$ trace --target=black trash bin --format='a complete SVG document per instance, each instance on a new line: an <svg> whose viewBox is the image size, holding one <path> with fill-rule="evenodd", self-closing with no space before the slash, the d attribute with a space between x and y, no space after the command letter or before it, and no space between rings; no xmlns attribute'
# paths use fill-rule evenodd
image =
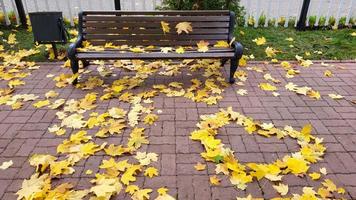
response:
<svg viewBox="0 0 356 200"><path fill-rule="evenodd" d="M57 51L55 45L56 43L60 43L63 44L67 42L69 36L65 28L62 15L62 12L32 12L34 13L29 13L29 15L31 23L34 36L34 41L40 44L52 44L56 57L57 55Z"/></svg>

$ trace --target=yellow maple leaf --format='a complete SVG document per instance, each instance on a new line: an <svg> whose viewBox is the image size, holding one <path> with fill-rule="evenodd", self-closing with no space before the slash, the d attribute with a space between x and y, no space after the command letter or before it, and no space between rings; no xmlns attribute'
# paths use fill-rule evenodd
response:
<svg viewBox="0 0 356 200"><path fill-rule="evenodd" d="M60 94L54 91L55 90L52 90L48 91L45 95L45 96L48 100L48 98L53 98L58 96Z"/></svg>
<svg viewBox="0 0 356 200"><path fill-rule="evenodd" d="M206 52L210 49L208 48L209 42L201 40L201 42L200 40L197 44L198 48L198 52Z"/></svg>
<svg viewBox="0 0 356 200"><path fill-rule="evenodd" d="M158 155L155 153L137 152L135 158L139 161L140 165L141 165L145 166L150 164L152 162L150 161L157 162L158 158Z"/></svg>
<svg viewBox="0 0 356 200"><path fill-rule="evenodd" d="M333 75L333 73L329 70L325 70L324 72L324 76L328 77L332 77Z"/></svg>
<svg viewBox="0 0 356 200"><path fill-rule="evenodd" d="M31 176L29 180L25 179L22 183L21 189L15 193L18 195L18 199L33 199L33 197L42 192L42 189L49 183L45 180L48 180L48 174L44 174L40 176L38 175L40 174L36 173Z"/></svg>
<svg viewBox="0 0 356 200"><path fill-rule="evenodd" d="M194 31L193 30L190 22L181 22L177 24L175 28L177 29L177 33L180 34L183 32L185 32L187 34L190 32Z"/></svg>
<svg viewBox="0 0 356 200"><path fill-rule="evenodd" d="M214 43L214 47L221 48L226 48L230 47L229 43L227 41L221 40L222 41L217 41L215 45Z"/></svg>
<svg viewBox="0 0 356 200"><path fill-rule="evenodd" d="M259 37L261 38L257 38L253 40L252 41L256 43L258 46L263 45L267 42L266 41L265 37Z"/></svg>
<svg viewBox="0 0 356 200"><path fill-rule="evenodd" d="M17 36L13 33L12 33L10 34L9 34L7 42L10 46L11 45L17 44L16 37Z"/></svg>
<svg viewBox="0 0 356 200"><path fill-rule="evenodd" d="M164 187L159 188L157 189L157 193L160 195L166 195L168 191L168 189Z"/></svg>
<svg viewBox="0 0 356 200"><path fill-rule="evenodd" d="M271 58L275 56L278 51L271 47L267 47L265 50L265 52L268 58L269 57Z"/></svg>
<svg viewBox="0 0 356 200"><path fill-rule="evenodd" d="M165 33L169 33L170 31L169 23L162 21L161 22L161 26L164 33L165 35Z"/></svg>
<svg viewBox="0 0 356 200"><path fill-rule="evenodd" d="M44 101L39 101L33 104L33 106L37 108L41 108L50 104L50 101L48 100L42 100Z"/></svg>
<svg viewBox="0 0 356 200"><path fill-rule="evenodd" d="M49 166L58 158L55 157L50 155L40 154L34 154L29 160L30 165L36 167L36 172L40 172L43 173L47 168Z"/></svg>
<svg viewBox="0 0 356 200"><path fill-rule="evenodd" d="M145 170L144 175L151 178L154 176L158 176L158 170L157 169L153 167L150 167Z"/></svg>
<svg viewBox="0 0 356 200"><path fill-rule="evenodd" d="M213 177L212 175L209 179L211 184L214 185L220 185L221 180L215 175Z"/></svg>
<svg viewBox="0 0 356 200"><path fill-rule="evenodd" d="M313 90L309 90L307 94L308 96L318 100L319 99L321 98L320 93L317 91Z"/></svg>
<svg viewBox="0 0 356 200"><path fill-rule="evenodd" d="M114 156L118 156L122 155L122 154L127 152L128 150L127 148L123 148L122 145L115 146L114 144L111 144L106 148L104 150L107 155Z"/></svg>
<svg viewBox="0 0 356 200"><path fill-rule="evenodd" d="M153 192L152 191L152 189L139 189L139 190L135 192L132 196L132 199L137 200L148 200L150 198L149 193Z"/></svg>
<svg viewBox="0 0 356 200"><path fill-rule="evenodd" d="M91 187L90 192L94 193L96 197L97 197L100 199L110 199L111 196L120 192L122 188L122 186L120 182L119 182L117 178L101 178L97 180L95 180L96 184L95 186Z"/></svg>
<svg viewBox="0 0 356 200"><path fill-rule="evenodd" d="M144 128L136 128L138 127L134 128L130 134L130 137L127 144L128 147L135 147L133 148L138 149L143 144L149 144L149 141L148 141L146 136L144 136Z"/></svg>
<svg viewBox="0 0 356 200"><path fill-rule="evenodd" d="M8 86L11 88L13 88L20 85L25 85L25 82L21 80L17 79L13 80L12 80L8 82Z"/></svg>
<svg viewBox="0 0 356 200"><path fill-rule="evenodd" d="M130 182L136 181L136 177L135 176L137 172L141 170L140 166L136 165L129 167L123 174L120 179L123 184L128 185L129 185Z"/></svg>
<svg viewBox="0 0 356 200"><path fill-rule="evenodd" d="M158 118L159 117L155 114L149 114L145 116L144 120L143 120L145 124L147 124L152 125Z"/></svg>
<svg viewBox="0 0 356 200"><path fill-rule="evenodd" d="M175 52L179 54L183 54L185 51L183 47L182 46L177 48L176 48Z"/></svg>
<svg viewBox="0 0 356 200"><path fill-rule="evenodd" d="M289 186L281 183L278 184L280 185L273 185L273 187L279 194L283 196L287 194L289 189L288 187Z"/></svg>
<svg viewBox="0 0 356 200"><path fill-rule="evenodd" d="M289 157L286 162L287 168L294 174L301 174L306 173L309 168L309 167L306 161L304 160L299 158Z"/></svg>
<svg viewBox="0 0 356 200"><path fill-rule="evenodd" d="M320 173L314 172L309 174L308 174L311 178L312 180L316 180L320 179L321 175Z"/></svg>
<svg viewBox="0 0 356 200"><path fill-rule="evenodd" d="M136 53L142 53L146 51L142 48L138 47L133 47L135 48L130 48L130 51Z"/></svg>
<svg viewBox="0 0 356 200"><path fill-rule="evenodd" d="M276 87L268 83L260 83L259 86L262 90L269 91L275 91L278 89Z"/></svg>
<svg viewBox="0 0 356 200"><path fill-rule="evenodd" d="M128 185L126 188L125 192L131 194L132 196L135 192L139 190L139 187L136 185Z"/></svg>
<svg viewBox="0 0 356 200"><path fill-rule="evenodd" d="M193 167L198 171L202 171L206 169L206 165L199 162Z"/></svg>

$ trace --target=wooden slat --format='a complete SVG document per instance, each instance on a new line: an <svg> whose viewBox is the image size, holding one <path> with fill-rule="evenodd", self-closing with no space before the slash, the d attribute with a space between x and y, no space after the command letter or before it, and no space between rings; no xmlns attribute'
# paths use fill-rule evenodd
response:
<svg viewBox="0 0 356 200"><path fill-rule="evenodd" d="M123 41L115 40L111 41L103 40L89 40L90 43L94 45L104 45L109 42L113 43L113 45L123 45L136 46L140 45L145 46L153 45L158 46L166 46L170 47L175 46L195 46L198 41L199 40L181 41L167 41L147 40L145 41L141 40ZM211 44L215 44L215 43L220 40L204 40Z"/></svg>
<svg viewBox="0 0 356 200"><path fill-rule="evenodd" d="M132 27L148 27L146 28L153 27L161 27L161 26L160 22L153 22L149 23L143 22L125 22L121 23L109 22L102 23L104 22L84 22L83 25L84 28L90 27L97 28L104 27L106 28L111 27L115 28ZM193 27L193 32L194 30L194 28L228 28L229 26L229 22L194 22L190 25ZM174 26L176 25L175 23Z"/></svg>
<svg viewBox="0 0 356 200"><path fill-rule="evenodd" d="M122 50L118 49L111 49L107 48L102 51L89 50L87 51L81 51L80 53L110 53L114 54L128 52L126 53L131 53L133 52L129 50L131 49L126 49ZM207 53L215 53L228 52L232 52L235 50L231 48L220 48L210 47ZM188 48L186 48L185 51L187 53L192 52L197 52L197 48L195 47ZM161 52L161 49L157 48L152 49L146 50L147 53L156 52Z"/></svg>
<svg viewBox="0 0 356 200"><path fill-rule="evenodd" d="M84 39L90 40L93 39L114 40L130 40L128 41L135 40L181 40L179 41L186 40L199 40L210 39L223 40L227 40L227 35L192 35L188 34L174 35L131 35L128 34L124 35L123 34L119 35L117 35L97 34L87 34L89 35L84 35Z"/></svg>
<svg viewBox="0 0 356 200"><path fill-rule="evenodd" d="M171 22L183 22L181 21L196 22L212 21L217 22L227 22L230 20L229 16L84 16L82 21L103 21L108 22L106 21L125 22L135 21L146 22L158 22L162 21Z"/></svg>
<svg viewBox="0 0 356 200"><path fill-rule="evenodd" d="M207 16L224 15L229 15L229 11L227 10L205 10L189 11L184 10L180 11L84 11L83 13L84 17L86 15L103 15L107 14L112 15L158 15L173 15L192 16L199 16L203 15Z"/></svg>
<svg viewBox="0 0 356 200"><path fill-rule="evenodd" d="M177 59L192 58L196 59L203 58L231 58L235 55L234 54L233 52L225 52L221 53L185 53L181 54L173 53L169 53L165 54L161 53L120 53L115 54L101 53L79 53L76 55L77 59L84 59L93 60L100 59L104 60L125 59Z"/></svg>
<svg viewBox="0 0 356 200"><path fill-rule="evenodd" d="M137 35L144 34L164 34L161 28L162 27L157 28L147 29L139 29L139 27L134 27L136 28L124 29L116 29L110 28L106 29L88 28L84 28L83 31L84 34L139 34ZM208 28L196 28L192 30L194 31L189 33L190 35L201 34L228 34L229 30L226 28L214 28L216 29ZM168 33L164 33L167 35L173 34L176 35L177 33L175 29L172 30Z"/></svg>

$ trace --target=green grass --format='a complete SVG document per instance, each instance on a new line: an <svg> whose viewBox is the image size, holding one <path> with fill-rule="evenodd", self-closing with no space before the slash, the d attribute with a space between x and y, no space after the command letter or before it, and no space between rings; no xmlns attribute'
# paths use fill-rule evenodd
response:
<svg viewBox="0 0 356 200"><path fill-rule="evenodd" d="M352 37L351 33L356 31L351 29L331 30L313 30L300 32L290 28L259 28L246 27L242 28L237 28L236 33L236 40L242 43L245 48L245 54L249 55L253 54L257 60L267 60L266 55L264 51L267 46L269 46L281 51L281 53L278 53L276 58L280 60L291 60L295 59L295 55L299 55L309 59L328 59L332 60L356 59L356 37ZM257 46L252 40L262 36L266 38L267 42L265 45ZM284 39L289 38L289 37L294 38L293 43ZM305 56L305 52L310 52L311 56ZM321 55L313 52L315 51L322 51ZM295 47L290 47L289 45L293 45ZM243 36L240 31L244 32Z"/></svg>
<svg viewBox="0 0 356 200"><path fill-rule="evenodd" d="M8 51L16 51L22 49L28 49L35 48L35 45L33 36L32 32L28 32L28 31L22 28L11 29L7 27L0 26L0 30L4 33L0 38L0 45L4 45L4 49ZM29 61L43 62L46 61L46 62L51 61L57 61L55 60L48 60L48 52L44 49L46 49L44 45L39 45L41 46L37 48L40 50L40 54L36 54L24 59L24 60ZM16 34L17 44L11 46L7 44L5 40L7 40L8 36L11 32ZM58 52L59 51L65 51L67 45L57 45Z"/></svg>
<svg viewBox="0 0 356 200"><path fill-rule="evenodd" d="M299 55L309 59L356 59L356 37L352 37L351 33L355 31L351 29L333 30L319 30L299 32L292 28L276 28L272 27L268 28L239 27L236 31L236 40L242 43L245 48L245 54L248 55L253 54L256 60L271 60L266 55L264 51L267 46L272 47L282 52L277 54L277 59L282 60L295 60L295 55ZM4 45L5 50L13 50L34 48L33 36L32 33L20 28L12 29L5 27L0 27L0 30L5 33L0 38L0 44ZM49 61L47 58L48 56L44 46L40 47L41 53L31 56L25 60L38 61ZM16 33L18 44L10 46L4 41L10 33ZM257 46L252 40L262 36L266 38L267 42L265 45ZM58 45L58 49L61 51L65 51L67 45ZM289 37L294 38L293 43L284 39ZM304 52L310 52L311 56L306 56ZM321 55L313 52L315 51L322 51ZM239 32L244 31L243 35ZM293 45L295 47L290 47L289 45Z"/></svg>

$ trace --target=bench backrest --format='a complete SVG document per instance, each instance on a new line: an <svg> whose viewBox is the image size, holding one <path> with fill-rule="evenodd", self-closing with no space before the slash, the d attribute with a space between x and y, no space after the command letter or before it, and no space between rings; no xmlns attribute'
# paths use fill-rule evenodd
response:
<svg viewBox="0 0 356 200"><path fill-rule="evenodd" d="M121 45L125 44L134 46L138 45L173 46L182 46L193 45L202 40L207 41L212 45L221 40L227 41L231 40L235 23L235 13L228 11L138 11L85 11L79 14L79 33L82 34L84 40L86 40L95 45L103 45L108 42L111 42L115 45ZM190 22L193 30L190 34L182 33L178 36L175 26L180 22ZM170 33L164 33L161 26L161 21L169 23Z"/></svg>

